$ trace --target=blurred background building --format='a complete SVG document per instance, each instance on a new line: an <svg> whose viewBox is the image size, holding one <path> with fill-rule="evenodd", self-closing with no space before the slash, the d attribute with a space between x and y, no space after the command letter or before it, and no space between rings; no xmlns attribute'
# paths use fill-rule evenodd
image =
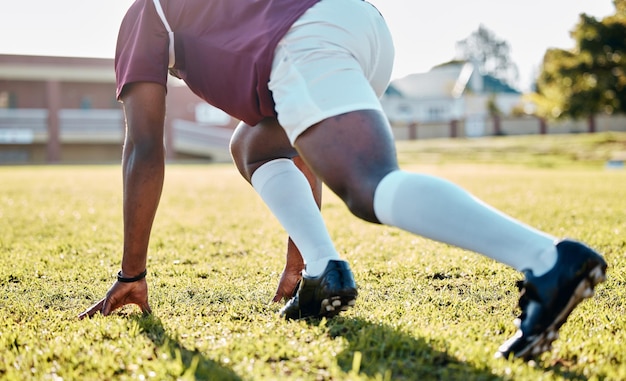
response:
<svg viewBox="0 0 626 381"><path fill-rule="evenodd" d="M115 98L115 81L113 59L12 55L0 55L0 164L85 163L120 162L124 135L124 123L121 105ZM571 121L548 124L532 115L532 105L525 104L521 93L492 77L480 74L471 63L460 61L440 65L425 73L413 74L393 81L382 99L383 106L392 125L396 139L458 138L503 135L589 132L589 127L585 121ZM229 160L228 143L233 130L238 122L194 95L182 82L170 77L168 87L165 141L168 160L190 161L195 160L220 162ZM622 117L599 116L593 126L594 131L626 130L626 120Z"/></svg>
<svg viewBox="0 0 626 381"><path fill-rule="evenodd" d="M9 55L0 55L0 164L35 163L96 163L120 161L124 134L124 122L121 104L115 99L115 79L113 59ZM166 143L168 159L229 161L228 144L232 131L238 122L221 111L203 102L181 83L171 79L168 85L166 128Z"/></svg>

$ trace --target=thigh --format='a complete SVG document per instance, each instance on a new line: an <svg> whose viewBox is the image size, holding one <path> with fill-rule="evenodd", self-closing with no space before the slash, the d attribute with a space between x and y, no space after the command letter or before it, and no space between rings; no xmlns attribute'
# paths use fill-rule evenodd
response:
<svg viewBox="0 0 626 381"><path fill-rule="evenodd" d="M255 126L251 126L242 122L237 127L231 138L230 147L231 154L235 164L242 176L249 182L254 171L266 162L279 158L292 158L298 155L295 149L290 143L284 130L275 118L267 118Z"/></svg>
<svg viewBox="0 0 626 381"><path fill-rule="evenodd" d="M377 185L383 177L398 167L394 141L388 121L383 113L375 110L361 110L328 118L309 128L297 138L295 145L300 155L318 177L335 193L342 198L354 214L368 221L377 222L373 209L373 198Z"/></svg>

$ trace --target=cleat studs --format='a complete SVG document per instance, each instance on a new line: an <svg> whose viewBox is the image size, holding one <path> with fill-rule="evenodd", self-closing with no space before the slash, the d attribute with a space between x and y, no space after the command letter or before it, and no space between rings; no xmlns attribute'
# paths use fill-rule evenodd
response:
<svg viewBox="0 0 626 381"><path fill-rule="evenodd" d="M549 343L545 345L544 348L543 352L547 352L551 351L552 347L551 343Z"/></svg>
<svg viewBox="0 0 626 381"><path fill-rule="evenodd" d="M355 299L351 299L353 300L348 301L347 305L350 306L354 306L356 304L356 300Z"/></svg>
<svg viewBox="0 0 626 381"><path fill-rule="evenodd" d="M305 274L303 274L298 287L291 300L282 308L280 314L288 319L302 319L311 317L316 318L333 318L341 312L348 301L356 297L356 285L347 262L338 260L330 260L322 274L316 277L310 277Z"/></svg>
<svg viewBox="0 0 626 381"><path fill-rule="evenodd" d="M604 270L599 266L590 271L590 279L593 285L595 285L605 281L606 280L606 276Z"/></svg>

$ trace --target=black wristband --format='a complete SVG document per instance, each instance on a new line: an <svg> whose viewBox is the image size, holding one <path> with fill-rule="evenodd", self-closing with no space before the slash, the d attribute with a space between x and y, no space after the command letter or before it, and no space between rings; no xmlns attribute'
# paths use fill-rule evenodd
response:
<svg viewBox="0 0 626 381"><path fill-rule="evenodd" d="M147 274L147 269L141 273L134 277L128 278L123 277L121 269L118 273L117 278L118 282L126 283L130 283L138 281L145 278Z"/></svg>

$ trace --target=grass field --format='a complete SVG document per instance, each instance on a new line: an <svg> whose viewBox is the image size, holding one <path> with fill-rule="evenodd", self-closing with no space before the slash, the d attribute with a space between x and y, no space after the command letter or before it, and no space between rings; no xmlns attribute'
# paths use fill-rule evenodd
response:
<svg viewBox="0 0 626 381"><path fill-rule="evenodd" d="M281 305L269 303L282 269L286 236L259 198L230 165L168 165L166 183L151 242L148 269L153 315L144 317L134 308L126 308L111 316L79 321L75 316L102 296L112 283L121 261L121 175L119 166L76 166L0 167L0 380L519 380L626 380L626 257L626 169L605 170L604 163L614 152L626 151L626 135L602 134L555 137L509 138L401 143L398 148L403 168L438 175L456 182L487 202L528 223L554 235L580 238L603 253L610 265L608 281L598 287L596 297L581 304L562 329L553 351L530 363L493 359L493 353L514 331L519 273L483 257L390 228L367 224L351 216L343 204L326 190L322 214L341 254L350 261L361 293L355 308L333 320L285 322L276 316Z"/></svg>

